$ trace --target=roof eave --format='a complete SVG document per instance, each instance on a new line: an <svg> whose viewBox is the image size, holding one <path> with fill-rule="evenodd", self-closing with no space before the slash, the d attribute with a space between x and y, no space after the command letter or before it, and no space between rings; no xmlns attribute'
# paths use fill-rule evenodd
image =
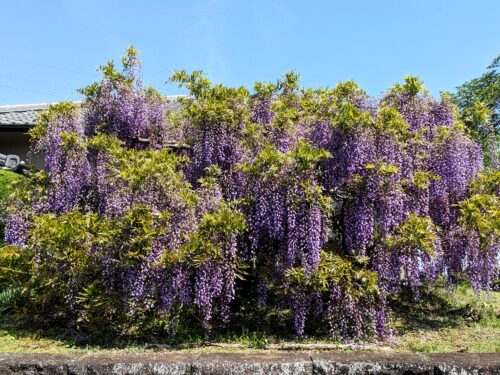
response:
<svg viewBox="0 0 500 375"><path fill-rule="evenodd" d="M3 124L1 125L0 126L0 131L19 131L19 132L23 131L27 131L34 127L34 124Z"/></svg>

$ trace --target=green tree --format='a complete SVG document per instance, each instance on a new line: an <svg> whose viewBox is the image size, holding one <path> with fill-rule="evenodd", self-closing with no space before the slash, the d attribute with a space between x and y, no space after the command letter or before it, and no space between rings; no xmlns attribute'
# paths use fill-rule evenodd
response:
<svg viewBox="0 0 500 375"><path fill-rule="evenodd" d="M457 104L462 121L466 124L471 133L483 146L486 164L497 170L499 166L498 159L500 128L500 73L498 70L500 67L500 56L499 54L487 68L487 72L480 77L468 81L457 87L457 92L452 96L455 103Z"/></svg>

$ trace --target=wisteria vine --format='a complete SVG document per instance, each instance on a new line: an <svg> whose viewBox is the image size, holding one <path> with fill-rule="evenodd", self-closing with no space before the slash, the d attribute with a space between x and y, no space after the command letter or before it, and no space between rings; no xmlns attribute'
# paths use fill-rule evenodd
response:
<svg viewBox="0 0 500 375"><path fill-rule="evenodd" d="M9 208L3 253L17 251L20 258L32 263L29 281L20 275L14 282L37 291L28 301L47 319L63 319L66 324L84 330L109 329L109 319L128 334L139 327L172 332L187 313L198 317L205 331L231 321L233 300L251 298L237 295L237 282L257 288L258 304L291 308L296 334L304 336L309 316L320 316L329 324L332 334L344 340L390 336L390 312L387 299L407 287L418 299L420 286L444 275L451 285L465 275L477 292L490 290L498 268L500 229L500 172L483 170L481 148L467 135L446 95L437 101L426 92L418 78L407 77L379 98L371 98L353 82L340 83L333 89L300 89L297 75L291 72L275 83L257 83L254 91L214 85L200 72L176 72L171 79L191 92L169 108L166 98L153 89L141 86L141 66L133 49L123 58L123 71L118 72L112 62L102 68L103 79L80 91L86 96L81 105L62 103L49 108L32 131L33 151L45 154L45 170L31 175L29 183L17 186L17 198ZM267 299L269 291L280 298Z"/></svg>

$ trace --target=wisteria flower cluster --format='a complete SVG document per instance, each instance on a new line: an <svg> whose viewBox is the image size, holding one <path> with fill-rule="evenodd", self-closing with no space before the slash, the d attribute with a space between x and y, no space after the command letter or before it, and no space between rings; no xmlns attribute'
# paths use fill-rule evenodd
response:
<svg viewBox="0 0 500 375"><path fill-rule="evenodd" d="M17 312L28 311L43 322L57 322L88 332L108 330L131 334L138 330L171 333L185 316L193 316L206 331L229 323L236 300L256 299L248 303L292 312L296 334L305 335L308 319L324 319L334 336L344 340L390 336L389 296L396 296L404 287L418 299L420 286L443 275L452 285L465 276L477 292L490 289L497 274L500 248L500 182L498 170L483 171L481 148L467 135L446 95L437 101L426 92L418 78L408 77L379 98L371 98L352 81L338 84L334 89L302 89L293 71L274 83L257 83L254 90L213 85L201 72L176 72L170 80L189 90L189 95L179 99L179 108L169 111L161 94L142 85L140 64L132 48L123 60L123 72L118 72L112 62L102 68L103 79L82 90L86 98L80 106L65 102L51 107L32 131L33 151L45 153L45 170L18 184L16 198L9 208L4 238L9 245L0 250L1 270L12 269L11 273L0 272L0 287L12 287L20 293L16 305Z"/></svg>

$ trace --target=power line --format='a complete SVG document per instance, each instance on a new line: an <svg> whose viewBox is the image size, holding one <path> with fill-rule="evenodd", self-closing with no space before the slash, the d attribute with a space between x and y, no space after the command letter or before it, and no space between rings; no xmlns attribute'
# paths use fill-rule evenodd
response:
<svg viewBox="0 0 500 375"><path fill-rule="evenodd" d="M1 74L0 73L0 77L6 78L9 79L13 79L35 84L47 86L51 86L56 88L60 88L74 90L74 88L72 87L55 85L51 83L28 79L20 77Z"/></svg>
<svg viewBox="0 0 500 375"><path fill-rule="evenodd" d="M63 97L63 96L46 92L35 90L23 88L12 86L4 85L0 84L0 87L17 90L31 92L44 95L49 95L54 97L58 97L64 99L68 99L67 97Z"/></svg>
<svg viewBox="0 0 500 375"><path fill-rule="evenodd" d="M4 56L0 56L0 59L8 60L21 63L37 66L56 70L63 71L70 73L82 75L94 77L98 77L98 75L96 74L92 74L78 71L61 67L53 66L48 64L44 64L36 62L25 60Z"/></svg>

